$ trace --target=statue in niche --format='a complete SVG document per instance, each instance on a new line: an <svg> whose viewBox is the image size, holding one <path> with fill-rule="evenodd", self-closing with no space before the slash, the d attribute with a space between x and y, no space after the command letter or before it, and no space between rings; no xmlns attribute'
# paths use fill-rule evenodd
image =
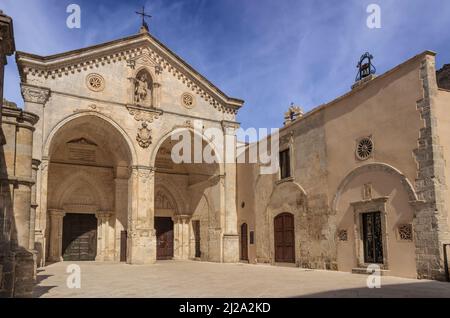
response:
<svg viewBox="0 0 450 318"><path fill-rule="evenodd" d="M152 94L152 82L151 78L147 72L143 71L144 72L139 72L135 79L134 84L135 82L134 93L134 102L139 105L146 106L151 106Z"/></svg>

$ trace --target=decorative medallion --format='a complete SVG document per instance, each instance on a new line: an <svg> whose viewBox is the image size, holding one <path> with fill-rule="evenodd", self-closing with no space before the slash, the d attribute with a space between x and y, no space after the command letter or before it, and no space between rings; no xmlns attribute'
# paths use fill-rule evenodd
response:
<svg viewBox="0 0 450 318"><path fill-rule="evenodd" d="M95 92L98 92L103 91L105 87L105 83L104 78L100 75L96 73L92 73L86 76L86 84L89 89Z"/></svg>
<svg viewBox="0 0 450 318"><path fill-rule="evenodd" d="M399 239L403 241L412 241L413 239L412 228L412 224L403 224L398 227L398 229Z"/></svg>
<svg viewBox="0 0 450 318"><path fill-rule="evenodd" d="M189 93L185 92L186 93L183 93L181 97L182 105L187 108L190 109L194 107L195 105L195 100L193 95Z"/></svg>
<svg viewBox="0 0 450 318"><path fill-rule="evenodd" d="M138 129L138 131L136 139L139 145L143 148L148 148L152 142L151 131L152 130L147 128L147 124L148 123L144 122L142 123L142 127Z"/></svg>
<svg viewBox="0 0 450 318"><path fill-rule="evenodd" d="M372 139L369 137L364 137L358 141L356 149L356 155L359 160L365 160L371 157L374 147Z"/></svg>

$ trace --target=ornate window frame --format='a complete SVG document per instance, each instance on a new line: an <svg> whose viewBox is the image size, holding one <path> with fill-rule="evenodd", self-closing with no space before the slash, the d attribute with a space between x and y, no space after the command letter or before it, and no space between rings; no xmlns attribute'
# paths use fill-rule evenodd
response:
<svg viewBox="0 0 450 318"><path fill-rule="evenodd" d="M383 252L383 264L378 264L383 270L387 270L389 265L388 258L388 242L389 238L387 232L387 216L386 203L389 197L380 197L369 200L353 202L350 203L354 211L354 230L356 258L357 262L357 267L362 268L368 267L371 263L365 263L364 258L364 248L362 226L363 220L362 216L364 213L377 212L381 212L381 217Z"/></svg>
<svg viewBox="0 0 450 318"><path fill-rule="evenodd" d="M294 170L295 168L293 155L295 154L294 144L293 131L292 131L286 136L283 137L285 138L280 138L280 146L278 152L278 159L279 161L279 156L281 152L288 150L289 154L289 165L290 173L289 177L283 178L281 178L281 165L280 161L278 165L279 169L278 171L276 184L281 184L279 183L285 182L294 181Z"/></svg>

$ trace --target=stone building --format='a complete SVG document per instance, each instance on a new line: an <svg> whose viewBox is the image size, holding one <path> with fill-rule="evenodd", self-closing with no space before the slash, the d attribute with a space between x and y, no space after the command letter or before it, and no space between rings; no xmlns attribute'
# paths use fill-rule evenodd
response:
<svg viewBox="0 0 450 318"><path fill-rule="evenodd" d="M35 239L39 265L65 260L126 261L131 264L151 263L158 259L174 258L181 259L195 258L219 262L234 262L239 261L236 202L236 163L192 163L174 164L170 158L174 143L171 138L173 131L188 132L194 143L199 139L201 145L214 144L201 135L202 129L216 128L235 140L236 114L243 101L229 97L194 70L149 33L144 25L138 34L122 39L74 51L44 57L22 52L15 53L21 79L21 88L26 110L35 113L41 118L35 128L33 150L33 159L41 163L37 172ZM194 119L203 123L199 133L194 129Z"/></svg>
<svg viewBox="0 0 450 318"><path fill-rule="evenodd" d="M0 133L0 297L19 297L30 296L34 286L36 269L36 254L34 250L34 206L32 192L35 183L34 179L37 166L32 164L33 125L39 120L37 116L18 108L14 103L10 103L3 99L3 83L4 65L6 65L6 56L12 55L15 50L12 20L0 11L0 115L1 128Z"/></svg>
<svg viewBox="0 0 450 318"><path fill-rule="evenodd" d="M297 107L290 107L284 127L280 129L280 174L262 175L258 165L238 166L238 227L250 232L256 244L248 246L248 261L259 263L291 262L303 267L363 273L371 263L379 265L383 274L445 280L444 244L450 243L449 225L450 198L447 187L450 176L450 168L446 163L450 158L450 112L450 92L444 81L444 70L438 71L439 83L436 78L435 53L426 51L377 77L371 75L356 83L350 92L305 114ZM245 245L247 234L241 232ZM258 145L248 145L247 151Z"/></svg>
<svg viewBox="0 0 450 318"><path fill-rule="evenodd" d="M23 52L16 52L27 125L23 129L28 133L34 127L32 147L19 147L26 153L27 165L14 170L27 175L28 214L15 219L22 227L34 230L22 237L21 244L36 251L37 266L60 261L122 261L131 264L148 264L160 259L191 259L217 262L290 263L303 267L358 272L364 272L369 264L378 264L384 272L396 276L445 279L443 244L450 242L449 231L447 184L450 173L445 160L450 154L450 119L444 108L450 103L450 93L441 81L438 87L433 53L426 51L378 77L371 75L357 82L348 93L305 114L299 106L291 105L280 133L279 169L277 173L263 174L259 163L236 163L236 155L225 161L223 155L234 154L235 148L203 132L214 129L223 133L224 139L235 142L239 123L235 119L243 101L226 95L150 34L145 24L138 34L106 43L50 56L40 56ZM191 162L175 163L172 156L178 143L172 138L177 133L192 144ZM196 145L207 150L217 161L207 162L196 160ZM242 156L259 147L260 143L245 145Z"/></svg>

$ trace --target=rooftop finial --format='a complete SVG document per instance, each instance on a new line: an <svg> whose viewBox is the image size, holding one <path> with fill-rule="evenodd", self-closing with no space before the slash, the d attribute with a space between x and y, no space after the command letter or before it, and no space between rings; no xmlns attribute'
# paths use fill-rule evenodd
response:
<svg viewBox="0 0 450 318"><path fill-rule="evenodd" d="M362 55L359 62L358 63L357 67L358 69L358 73L355 81L358 81L363 79L373 74L375 74L376 70L372 62L373 57L370 53L366 52L366 53Z"/></svg>
<svg viewBox="0 0 450 318"><path fill-rule="evenodd" d="M152 16L148 14L145 13L145 6L143 6L141 12L137 11L135 13L142 16L142 24L140 30L141 33L145 32L149 32L149 28L148 25L145 20L146 17L151 18Z"/></svg>
<svg viewBox="0 0 450 318"><path fill-rule="evenodd" d="M285 111L284 120L285 120L284 123L285 126L289 124L302 117L304 113L303 109L299 106L296 105L292 102L289 107L288 111L286 113Z"/></svg>

